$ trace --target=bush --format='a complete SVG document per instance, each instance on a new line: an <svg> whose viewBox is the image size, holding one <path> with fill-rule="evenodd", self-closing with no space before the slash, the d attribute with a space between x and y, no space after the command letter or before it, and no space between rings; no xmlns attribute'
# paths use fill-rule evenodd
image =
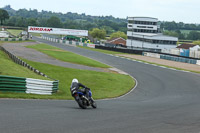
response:
<svg viewBox="0 0 200 133"><path fill-rule="evenodd" d="M198 45L200 45L200 40L196 40L198 41L193 41L193 44Z"/></svg>

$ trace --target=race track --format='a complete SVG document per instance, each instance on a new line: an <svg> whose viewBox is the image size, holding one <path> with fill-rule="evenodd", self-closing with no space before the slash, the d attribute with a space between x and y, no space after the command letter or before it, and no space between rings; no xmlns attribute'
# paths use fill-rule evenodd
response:
<svg viewBox="0 0 200 133"><path fill-rule="evenodd" d="M33 38L39 41L70 51L86 56L110 65L126 72L138 80L138 86L131 93L121 98L109 100L101 100L97 101L98 109L91 109L83 110L78 107L75 101L57 100L23 100L1 99L0 106L0 132L3 133L200 133L200 75L198 74L172 70L138 62L88 50L64 45L54 43L37 38Z"/></svg>

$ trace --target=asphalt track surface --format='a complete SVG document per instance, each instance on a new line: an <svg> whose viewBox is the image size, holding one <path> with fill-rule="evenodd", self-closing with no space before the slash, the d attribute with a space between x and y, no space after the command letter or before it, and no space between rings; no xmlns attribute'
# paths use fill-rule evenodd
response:
<svg viewBox="0 0 200 133"><path fill-rule="evenodd" d="M131 93L121 98L109 100L101 100L97 101L98 108L94 109L90 108L85 110L79 109L75 101L57 100L21 100L1 99L0 104L0 132L3 133L81 133L158 133L200 133L200 75L192 73L177 71L159 67L125 59L112 56L88 50L54 43L39 39L33 38L41 42L47 43L54 46L86 56L113 66L128 73L137 79L138 85Z"/></svg>

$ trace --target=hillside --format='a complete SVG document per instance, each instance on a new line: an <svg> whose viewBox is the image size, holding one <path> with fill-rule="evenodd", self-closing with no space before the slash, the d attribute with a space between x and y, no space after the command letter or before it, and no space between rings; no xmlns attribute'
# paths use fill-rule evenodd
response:
<svg viewBox="0 0 200 133"><path fill-rule="evenodd" d="M127 20L125 19L115 18L112 16L93 16L84 14L80 14L69 12L64 14L62 13L58 13L50 11L45 11L43 10L40 12L35 9L31 9L27 10L28 9L22 9L16 10L12 9L10 5L8 5L1 9L4 9L9 13L10 17L6 22L5 24L9 26L27 27L28 25L41 26L49 26L57 28L81 29L88 30L95 28L105 29L107 32L107 34L109 34L116 31L121 31L126 32L127 30ZM53 18L56 22L53 23L57 25L51 25L50 20L51 22Z"/></svg>
<svg viewBox="0 0 200 133"><path fill-rule="evenodd" d="M7 21L6 19L5 25L10 26L23 27L27 27L31 25L33 26L50 27L59 28L76 29L91 30L94 28L104 29L106 31L107 35L109 35L114 32L121 31L125 33L127 32L127 19L117 18L116 18L112 16L95 16L87 15L83 13L81 14L69 12L65 13L46 11L42 10L40 13L37 9L22 9L16 10L12 9L10 5L8 5L1 9L4 9L9 13L10 17ZM172 21L173 22L161 21L163 22L159 22L162 31L167 35L179 37L181 39L193 40L197 40L200 39L200 34L196 31L200 30L200 25L198 24L187 24L182 22L178 22ZM183 30L187 32L182 32ZM168 31L172 31L173 32L168 32Z"/></svg>

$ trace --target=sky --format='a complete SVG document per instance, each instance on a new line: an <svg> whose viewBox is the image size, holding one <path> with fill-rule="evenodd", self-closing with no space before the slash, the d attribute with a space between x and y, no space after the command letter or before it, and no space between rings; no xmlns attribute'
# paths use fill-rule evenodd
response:
<svg viewBox="0 0 200 133"><path fill-rule="evenodd" d="M44 10L49 11L66 13L69 12L78 13L80 14L85 13L86 15L99 16L108 16L112 15L112 16L120 18L135 17L152 17L157 18L161 21L171 21L189 23L200 24L200 16L199 12L200 6L200 0L0 0L0 9L6 5L11 5L11 9L12 8L16 10L24 8L29 10L30 9L36 9L39 11Z"/></svg>

